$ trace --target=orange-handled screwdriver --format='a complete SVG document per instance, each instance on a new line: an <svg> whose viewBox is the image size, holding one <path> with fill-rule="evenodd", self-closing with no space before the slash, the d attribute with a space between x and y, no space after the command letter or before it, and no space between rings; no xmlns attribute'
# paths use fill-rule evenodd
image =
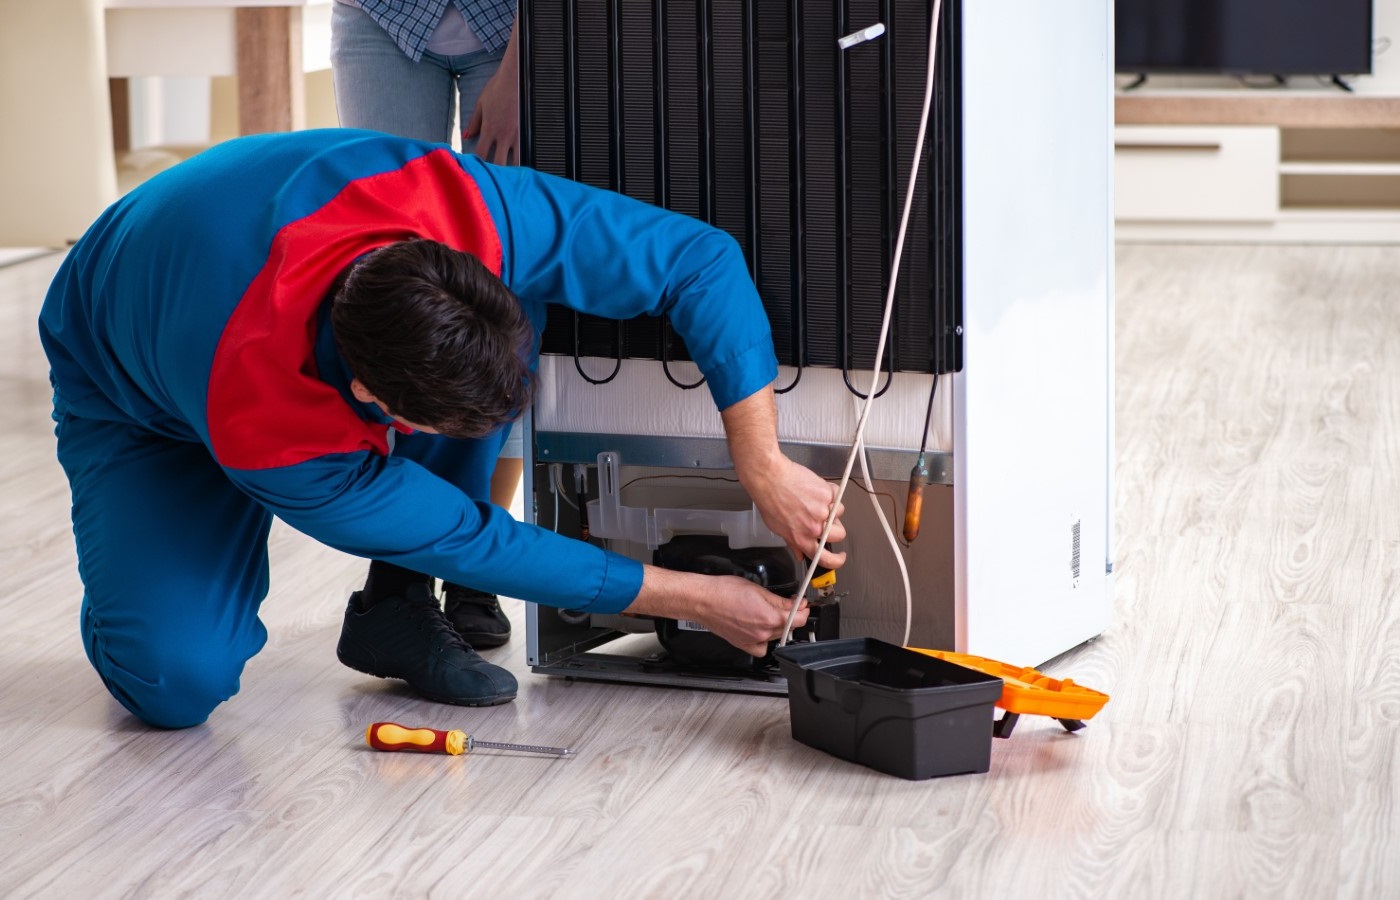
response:
<svg viewBox="0 0 1400 900"><path fill-rule="evenodd" d="M390 722L377 722L368 726L366 733L367 744L373 749L383 751L406 751L460 755L479 748L534 753L563 757L574 755L574 749L543 746L481 741L459 730L446 731L423 727L410 728Z"/></svg>

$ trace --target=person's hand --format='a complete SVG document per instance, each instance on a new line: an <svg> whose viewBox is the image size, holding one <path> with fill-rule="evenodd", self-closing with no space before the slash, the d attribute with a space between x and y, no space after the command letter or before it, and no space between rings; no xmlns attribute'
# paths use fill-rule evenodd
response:
<svg viewBox="0 0 1400 900"><path fill-rule="evenodd" d="M799 558L810 559L816 549L838 489L807 468L792 461L781 452L776 437L776 410L773 389L770 385L721 411L735 471L769 529L779 536ZM844 564L847 555L827 550L822 551L819 563L834 570ZM845 512L841 506L827 539L828 543L841 541L847 535L839 517Z"/></svg>
<svg viewBox="0 0 1400 900"><path fill-rule="evenodd" d="M698 611L691 617L731 644L752 656L761 657L767 652L769 641L781 639L792 599L781 597L741 577L735 576L701 576L710 579L715 602L709 608ZM803 600L793 622L794 629L805 625L808 616L807 603Z"/></svg>
<svg viewBox="0 0 1400 900"><path fill-rule="evenodd" d="M837 493L837 485L830 484L810 470L777 453L764 467L762 472L750 472L743 482L766 525L783 540L799 558L810 559L816 548ZM840 517L844 512L844 503L837 508L837 517L827 538L828 544L845 540L846 531ZM821 565L834 569L844 564L847 554L825 549L819 560Z"/></svg>
<svg viewBox="0 0 1400 900"><path fill-rule="evenodd" d="M484 87L470 118L462 133L463 140L476 139L476 155L487 161L503 165L520 163L519 130L518 66L514 30L497 71Z"/></svg>
<svg viewBox="0 0 1400 900"><path fill-rule="evenodd" d="M713 576L679 572L648 566L644 570L643 588L627 612L642 615L653 615L698 622L734 646L755 657L762 657L767 651L769 642L782 637L792 600L776 595L739 576ZM793 621L793 629L805 625L808 617L807 603L803 600Z"/></svg>
<svg viewBox="0 0 1400 900"><path fill-rule="evenodd" d="M517 76L513 65L508 73L504 58L501 67L483 89L469 122L463 132L463 139L477 139L476 154L486 161L504 165L520 163Z"/></svg>

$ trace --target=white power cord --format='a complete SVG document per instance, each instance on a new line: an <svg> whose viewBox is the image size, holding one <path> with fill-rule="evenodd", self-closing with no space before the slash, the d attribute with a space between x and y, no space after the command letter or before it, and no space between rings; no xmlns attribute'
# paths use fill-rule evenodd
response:
<svg viewBox="0 0 1400 900"><path fill-rule="evenodd" d="M578 509L578 504L573 500L569 498L568 493L564 486L563 477L563 469L564 467L562 463L551 463L550 467L552 486L556 496L560 497L571 507Z"/></svg>
<svg viewBox="0 0 1400 900"><path fill-rule="evenodd" d="M889 543L895 560L901 574L904 589L905 609L904 627L901 645L907 647L909 643L912 625L912 594L910 578L902 552L891 525L877 499L867 462L863 438L859 444L858 456L860 461L862 477L867 488L866 492Z"/></svg>
<svg viewBox="0 0 1400 900"><path fill-rule="evenodd" d="M872 368L870 386L866 393L837 494L801 584L794 597L778 646L785 646L791 636L792 626L798 607L814 576L849 481L856 457L861 455L863 464L863 436L878 384L892 316L902 252L921 160L933 95L938 28L941 12L941 0L934 0L930 23L929 45L925 91L910 176L906 190L901 218L893 258L875 358ZM912 601L906 574L906 599L909 603L904 644L908 642L908 629L912 614Z"/></svg>

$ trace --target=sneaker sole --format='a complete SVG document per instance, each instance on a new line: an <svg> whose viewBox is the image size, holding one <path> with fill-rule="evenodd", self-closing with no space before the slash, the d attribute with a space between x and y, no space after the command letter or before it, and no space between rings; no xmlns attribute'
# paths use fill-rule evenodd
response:
<svg viewBox="0 0 1400 900"><path fill-rule="evenodd" d="M516 698L517 694L512 694L491 700L469 701L452 698L436 697L425 692L419 691L414 688L421 696L431 701L455 706L482 707L501 705L512 702Z"/></svg>
<svg viewBox="0 0 1400 900"><path fill-rule="evenodd" d="M387 680L397 680L401 681L423 697L432 701L450 705L474 707L481 707L501 705L511 702L517 697L518 692L491 698L485 698L469 700L436 696L414 686L405 679L397 676L387 676L359 666L338 657L344 666L370 676Z"/></svg>

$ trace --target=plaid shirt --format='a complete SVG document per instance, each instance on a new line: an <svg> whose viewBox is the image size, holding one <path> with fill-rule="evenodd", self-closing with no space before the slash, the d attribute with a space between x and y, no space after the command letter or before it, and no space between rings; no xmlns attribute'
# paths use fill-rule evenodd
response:
<svg viewBox="0 0 1400 900"><path fill-rule="evenodd" d="M420 61L430 38L450 5L454 5L461 11L472 30L488 51L496 51L507 45L515 15L516 0L353 0L356 4L377 23L414 62Z"/></svg>

